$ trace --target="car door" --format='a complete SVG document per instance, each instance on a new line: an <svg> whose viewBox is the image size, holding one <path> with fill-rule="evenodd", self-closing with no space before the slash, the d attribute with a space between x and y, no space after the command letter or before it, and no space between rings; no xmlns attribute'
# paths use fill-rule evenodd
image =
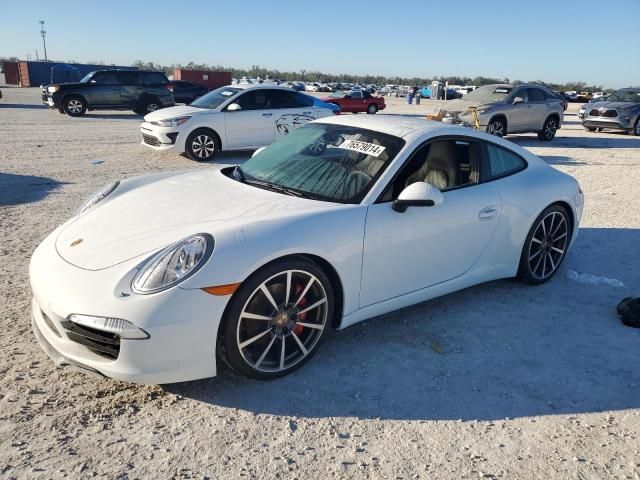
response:
<svg viewBox="0 0 640 480"><path fill-rule="evenodd" d="M529 122L531 111L528 102L528 88L516 88L509 96L509 99L505 108L505 112L507 119L507 131L510 133L515 133L525 131ZM517 103L513 103L516 98L520 98L524 101Z"/></svg>
<svg viewBox="0 0 640 480"><path fill-rule="evenodd" d="M269 96L266 89L251 89L241 94L232 104L240 105L240 110L229 111L227 106L224 111L226 139L226 148L249 148L270 145L275 140L275 119L274 110L269 107Z"/></svg>
<svg viewBox="0 0 640 480"><path fill-rule="evenodd" d="M536 132L542 130L542 126L546 118L546 114L549 108L547 105L548 101L543 90L535 87L531 87L527 89L528 99L527 106L529 114L525 124L523 125L523 129L526 128L526 131L531 131Z"/></svg>
<svg viewBox="0 0 640 480"><path fill-rule="evenodd" d="M313 100L309 97L301 93L290 91L277 89L269 90L269 107L274 111L275 129L275 139L279 138L289 133L310 121L315 120L317 116L313 108Z"/></svg>
<svg viewBox="0 0 640 480"><path fill-rule="evenodd" d="M142 84L141 73L133 71L123 71L118 73L118 77L120 82L122 103L128 106L132 106L137 103L140 93L140 85Z"/></svg>
<svg viewBox="0 0 640 480"><path fill-rule="evenodd" d="M362 91L350 91L351 96L350 101L350 112L361 112L367 110L364 106L364 96Z"/></svg>
<svg viewBox="0 0 640 480"><path fill-rule="evenodd" d="M500 216L501 204L500 196L490 183L479 183L482 158L485 154L481 143L464 137L457 137L429 142L419 147L396 175L378 201L368 208L363 253L363 268L361 288L361 307L402 295L447 281L463 275L478 260L495 231ZM437 142L448 142L446 150L453 153L442 154L440 159L458 171L458 180L442 190L444 199L443 203L435 206L411 207L402 213L392 210L392 202L406 185L419 178L426 164L438 160L431 152L441 149ZM430 171L425 178L434 183Z"/></svg>
<svg viewBox="0 0 640 480"><path fill-rule="evenodd" d="M90 102L92 106L120 106L122 103L121 92L121 88L117 74L117 72L107 72L99 72L94 75L90 82L92 86L90 90Z"/></svg>

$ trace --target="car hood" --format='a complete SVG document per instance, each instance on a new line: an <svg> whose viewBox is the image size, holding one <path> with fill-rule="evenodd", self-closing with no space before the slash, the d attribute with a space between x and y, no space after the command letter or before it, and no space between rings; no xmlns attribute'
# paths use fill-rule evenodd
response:
<svg viewBox="0 0 640 480"><path fill-rule="evenodd" d="M217 229L233 223L245 225L255 222L272 221L279 218L332 208L338 205L329 203L289 196L243 184L228 177L218 169L184 171L170 176L142 178L123 181L111 195L81 216L71 220L61 228L56 239L56 248L60 256L73 265L88 270L100 270L152 252L190 235L203 232L215 235Z"/></svg>
<svg viewBox="0 0 640 480"><path fill-rule="evenodd" d="M598 109L602 108L609 109L615 109L619 111L623 111L636 109L640 109L640 103L632 102L616 102L601 101L589 103L585 105L587 109L598 108Z"/></svg>
<svg viewBox="0 0 640 480"><path fill-rule="evenodd" d="M500 103L496 102L490 103L477 101L473 101L461 99L455 99L457 100L448 101L445 105L440 108L440 111L451 113L464 113L468 111L470 107L474 107L478 108L483 107L492 107L497 105Z"/></svg>
<svg viewBox="0 0 640 480"><path fill-rule="evenodd" d="M217 109L206 109L189 106L176 106L172 107L160 109L148 114L143 119L148 122L165 120L182 116L198 114L217 112Z"/></svg>

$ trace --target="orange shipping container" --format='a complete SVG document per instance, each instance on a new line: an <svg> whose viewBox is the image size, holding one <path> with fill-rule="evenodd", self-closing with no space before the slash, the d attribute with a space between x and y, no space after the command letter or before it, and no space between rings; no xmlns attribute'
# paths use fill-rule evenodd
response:
<svg viewBox="0 0 640 480"><path fill-rule="evenodd" d="M207 88L212 89L231 84L232 79L231 72L210 71L202 70L191 70L175 68L173 72L173 76L174 80L180 80L189 81L203 86Z"/></svg>

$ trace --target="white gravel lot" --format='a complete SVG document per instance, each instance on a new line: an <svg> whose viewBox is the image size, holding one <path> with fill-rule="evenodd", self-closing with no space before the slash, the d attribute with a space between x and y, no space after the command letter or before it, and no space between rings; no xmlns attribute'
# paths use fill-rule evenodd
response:
<svg viewBox="0 0 640 480"><path fill-rule="evenodd" d="M5 97L0 102L0 478L237 478L540 479L640 479L640 331L622 326L614 312L621 297L640 294L640 137L584 132L571 112L554 142L542 143L531 134L508 137L579 180L587 200L578 241L555 280L537 288L506 280L489 283L393 313L330 335L318 353L304 368L284 379L267 383L246 380L225 370L215 379L165 386L138 386L55 368L38 346L30 330L29 258L36 245L96 189L114 179L171 169L208 168L177 155L156 153L139 145L139 117L129 112L94 112L76 120L41 107L38 89L2 88ZM404 105L401 99L389 99L387 113L426 114L434 105L425 101L419 107ZM624 287L578 282L567 277L568 270L620 280ZM219 162L243 161L250 153L220 154Z"/></svg>

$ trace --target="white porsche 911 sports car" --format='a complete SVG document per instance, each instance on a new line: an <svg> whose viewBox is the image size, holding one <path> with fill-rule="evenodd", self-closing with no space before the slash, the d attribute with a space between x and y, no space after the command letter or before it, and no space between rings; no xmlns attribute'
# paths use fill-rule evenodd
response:
<svg viewBox="0 0 640 480"><path fill-rule="evenodd" d="M178 106L161 109L146 115L140 127L143 145L158 151L173 151L186 154L191 160L202 161L212 160L219 151L254 149L271 144L275 140L310 121L340 113L338 106L288 88L267 84L236 84L214 90L197 99L188 106Z"/></svg>
<svg viewBox="0 0 640 480"><path fill-rule="evenodd" d="M516 276L533 285L547 281L558 271L577 232L584 200L578 182L516 145L485 133L423 119L386 116L337 116L310 122L257 153L241 166L218 166L199 171L170 172L114 182L93 195L74 217L53 231L34 252L29 269L33 296L33 329L42 347L55 362L110 377L142 383L167 383L216 376L216 358L222 358L235 370L252 378L269 379L293 372L315 353L328 328L342 329L360 321L486 281Z"/></svg>

